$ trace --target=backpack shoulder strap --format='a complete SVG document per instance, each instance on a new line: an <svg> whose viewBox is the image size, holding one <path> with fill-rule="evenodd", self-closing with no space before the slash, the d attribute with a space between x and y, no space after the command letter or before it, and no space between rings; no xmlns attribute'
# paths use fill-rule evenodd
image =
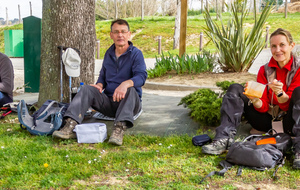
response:
<svg viewBox="0 0 300 190"><path fill-rule="evenodd" d="M31 128L34 124L32 116L30 115L26 104L24 100L21 100L18 105L17 108L18 115L18 119L21 124L21 125L20 125L22 129ZM22 125L24 126L27 128L22 127Z"/></svg>
<svg viewBox="0 0 300 190"><path fill-rule="evenodd" d="M199 184L203 184L202 183L205 179L214 175L224 176L224 174L234 165L225 160L222 160L220 163L220 164L223 168L222 170L218 171L213 171L208 174L201 180Z"/></svg>
<svg viewBox="0 0 300 190"><path fill-rule="evenodd" d="M241 176L242 174L243 166L240 166L238 167L237 176Z"/></svg>
<svg viewBox="0 0 300 190"><path fill-rule="evenodd" d="M272 177L275 178L276 178L276 174L279 168L283 166L285 163L285 156L283 159L279 161L278 165L276 167L274 172L273 173Z"/></svg>
<svg viewBox="0 0 300 190"><path fill-rule="evenodd" d="M36 119L40 118L38 117L43 115L47 112L48 112L49 109L54 106L56 107L60 107L59 106L57 101L51 101L44 110L43 109L41 113L37 115L35 119Z"/></svg>

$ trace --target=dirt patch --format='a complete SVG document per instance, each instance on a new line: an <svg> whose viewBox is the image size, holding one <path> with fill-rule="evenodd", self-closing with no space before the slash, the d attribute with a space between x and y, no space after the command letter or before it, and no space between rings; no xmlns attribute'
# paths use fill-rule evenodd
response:
<svg viewBox="0 0 300 190"><path fill-rule="evenodd" d="M74 180L75 184L79 184L83 186L103 186L103 185L107 186L114 185L118 184L124 187L126 187L126 183L127 185L129 182L127 178L128 177L119 177L109 176L111 175L107 176L106 175L105 179L102 178L98 176L92 176L90 180L87 181L83 180ZM73 188L75 188L76 185L72 187Z"/></svg>
<svg viewBox="0 0 300 190"><path fill-rule="evenodd" d="M142 30L143 29L138 29L140 30L136 30L136 32L132 33L130 39L131 41L135 36L135 35L139 34Z"/></svg>
<svg viewBox="0 0 300 190"><path fill-rule="evenodd" d="M233 183L233 186L237 188L239 190L247 190L260 189L269 190L278 189L278 185L277 184L263 183L256 183L251 185L249 184L243 184ZM279 188L282 190L288 190L288 188L282 187Z"/></svg>
<svg viewBox="0 0 300 190"><path fill-rule="evenodd" d="M193 86L195 86L216 87L216 82L229 81L233 81L237 83L244 83L251 80L256 81L256 77L258 76L247 72L238 72L240 73L234 72L236 73L208 73L192 74L178 75L174 73L169 73L161 77L151 79L147 79L148 82L153 82L167 84L174 84Z"/></svg>

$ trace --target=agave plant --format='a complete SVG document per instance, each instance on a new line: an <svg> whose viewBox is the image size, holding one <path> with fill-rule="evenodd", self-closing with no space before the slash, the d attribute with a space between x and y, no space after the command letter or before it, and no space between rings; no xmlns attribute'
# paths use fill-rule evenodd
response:
<svg viewBox="0 0 300 190"><path fill-rule="evenodd" d="M263 36L263 28L266 21L272 9L272 6L266 6L262 12L258 20L255 18L254 25L250 31L251 32L246 32L245 28L244 23L249 12L249 9L247 9L247 0L239 1L241 0L236 0L231 4L230 9L231 18L228 22L226 27L222 21L222 17L220 17L221 24L220 28L216 23L211 17L207 8L204 12L204 15L206 23L206 28L203 30L206 34L215 45L219 52L219 57L218 62L223 70L224 71L232 71L239 72L248 71L255 59L264 47L265 45L265 39Z"/></svg>

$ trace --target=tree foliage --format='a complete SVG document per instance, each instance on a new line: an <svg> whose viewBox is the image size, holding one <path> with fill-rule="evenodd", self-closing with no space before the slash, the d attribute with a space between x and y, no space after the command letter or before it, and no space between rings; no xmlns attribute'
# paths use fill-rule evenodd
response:
<svg viewBox="0 0 300 190"><path fill-rule="evenodd" d="M176 5L176 0L144 0L143 3L144 11L144 15L147 16L153 16L159 14L159 13L164 16L166 15L170 16L175 14L177 6ZM141 0L118 0L116 1L117 5L118 17L121 18L133 17L137 17L141 16ZM96 18L100 20L107 19L114 19L115 15L115 0L97 0L96 3L96 8L95 10Z"/></svg>

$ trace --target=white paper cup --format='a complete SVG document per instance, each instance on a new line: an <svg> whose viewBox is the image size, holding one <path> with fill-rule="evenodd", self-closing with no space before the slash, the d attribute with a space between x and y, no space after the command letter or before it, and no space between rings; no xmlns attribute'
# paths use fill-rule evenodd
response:
<svg viewBox="0 0 300 190"><path fill-rule="evenodd" d="M245 95L252 96L252 97L261 98L266 86L266 85L253 81L249 81L246 89L245 90Z"/></svg>

